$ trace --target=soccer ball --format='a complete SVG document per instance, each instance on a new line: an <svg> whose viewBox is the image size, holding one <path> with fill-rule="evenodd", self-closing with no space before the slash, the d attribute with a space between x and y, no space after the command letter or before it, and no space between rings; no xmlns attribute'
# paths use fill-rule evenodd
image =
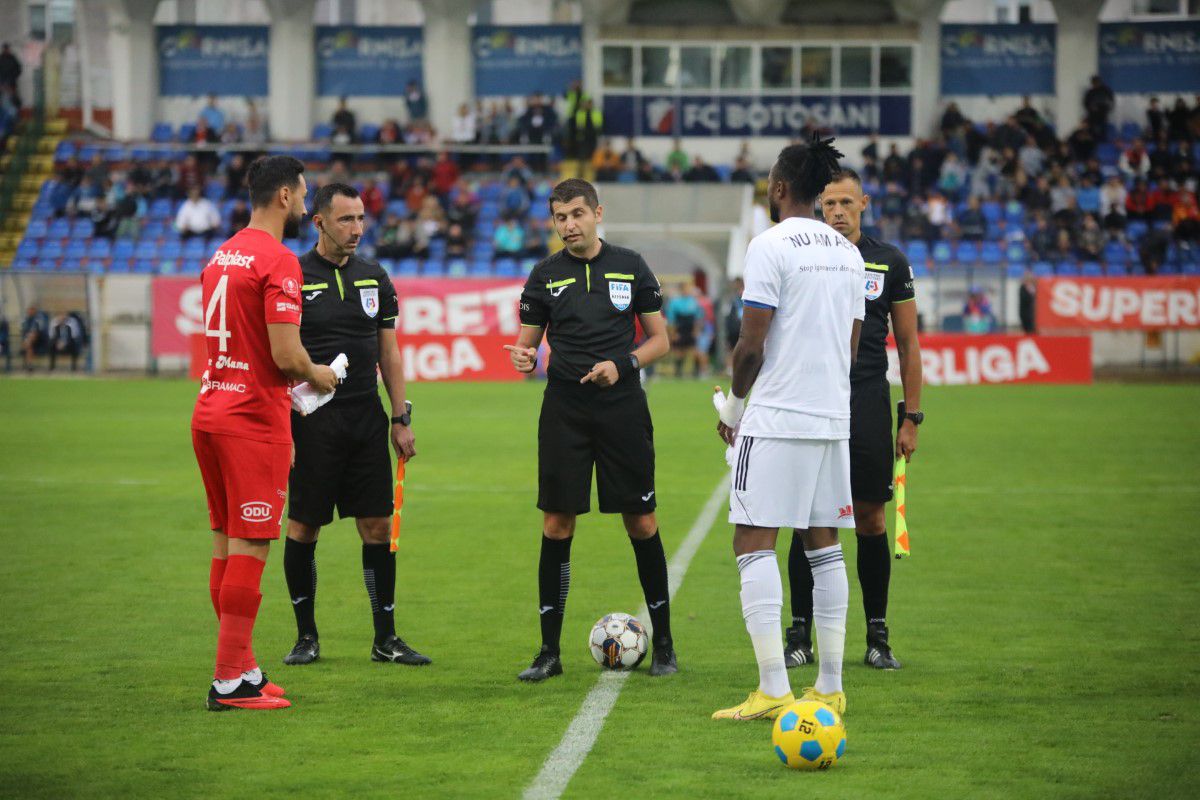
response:
<svg viewBox="0 0 1200 800"><path fill-rule="evenodd" d="M814 701L801 701L787 707L774 722L772 738L776 755L787 767L808 770L825 770L835 764L845 752L846 736L844 724L835 711L822 703Z"/></svg>
<svg viewBox="0 0 1200 800"><path fill-rule="evenodd" d="M589 649L596 662L607 669L618 670L630 670L636 668L645 657L648 647L648 637L644 625L631 615L618 612L614 612L603 617L594 624L589 637Z"/></svg>

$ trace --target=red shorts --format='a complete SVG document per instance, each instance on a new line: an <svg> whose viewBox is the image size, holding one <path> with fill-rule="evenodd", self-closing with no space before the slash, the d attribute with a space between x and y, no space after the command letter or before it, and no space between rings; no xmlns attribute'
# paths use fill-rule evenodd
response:
<svg viewBox="0 0 1200 800"><path fill-rule="evenodd" d="M291 445L256 441L238 437L192 430L193 444L207 496L211 528L233 538L246 539L278 539L283 518L291 456Z"/></svg>

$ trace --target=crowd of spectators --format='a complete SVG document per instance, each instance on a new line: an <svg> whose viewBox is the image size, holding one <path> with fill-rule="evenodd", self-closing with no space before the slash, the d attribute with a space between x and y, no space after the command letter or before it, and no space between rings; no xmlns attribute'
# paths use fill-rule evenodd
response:
<svg viewBox="0 0 1200 800"><path fill-rule="evenodd" d="M5 151L8 139L15 130L21 106L21 99L18 93L18 80L23 70L21 62L12 51L9 43L3 43L0 47L0 153Z"/></svg>

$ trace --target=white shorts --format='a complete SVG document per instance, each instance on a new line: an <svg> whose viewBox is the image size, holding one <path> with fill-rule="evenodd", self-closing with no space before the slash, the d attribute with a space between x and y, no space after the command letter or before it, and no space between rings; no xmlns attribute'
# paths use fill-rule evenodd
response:
<svg viewBox="0 0 1200 800"><path fill-rule="evenodd" d="M849 440L826 440L739 436L734 450L729 522L740 525L772 528L855 527L850 479Z"/></svg>

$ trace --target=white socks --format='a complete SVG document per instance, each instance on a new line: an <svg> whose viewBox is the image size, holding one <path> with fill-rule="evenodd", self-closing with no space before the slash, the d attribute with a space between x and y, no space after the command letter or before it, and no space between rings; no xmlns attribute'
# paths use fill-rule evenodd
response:
<svg viewBox="0 0 1200 800"><path fill-rule="evenodd" d="M819 662L819 672L814 688L820 694L842 692L842 670L845 640L845 631L849 592L847 575L841 545L836 545L816 550L805 550L813 575L813 624L816 634Z"/></svg>
<svg viewBox="0 0 1200 800"><path fill-rule="evenodd" d="M775 552L771 549L738 556L737 562L741 577L741 602L746 628L751 638L760 674L759 691L770 697L782 697L792 693L785 665L780 616L783 597L782 583ZM842 617L844 623L846 600L844 591ZM845 581L843 569L843 586Z"/></svg>

